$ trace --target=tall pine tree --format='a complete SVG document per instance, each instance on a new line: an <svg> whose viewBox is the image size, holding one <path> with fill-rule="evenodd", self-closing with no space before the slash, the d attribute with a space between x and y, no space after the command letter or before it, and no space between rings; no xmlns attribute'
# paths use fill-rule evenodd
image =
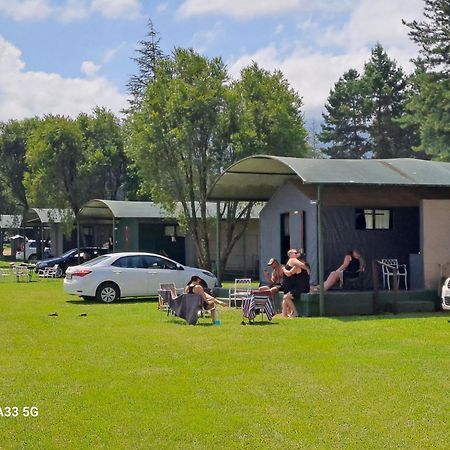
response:
<svg viewBox="0 0 450 450"><path fill-rule="evenodd" d="M414 132L409 128L403 128L399 122L404 113L407 96L407 79L403 71L386 53L381 45L377 44L372 50L370 60L365 64L363 80L370 100L371 122L368 129L372 143L372 151L375 158L391 158L408 157L412 155L412 144L414 140Z"/></svg>
<svg viewBox="0 0 450 450"><path fill-rule="evenodd" d="M424 0L425 4L424 11L425 20L405 23L410 29L409 36L419 47L420 56L415 62L417 69L413 81L415 85L416 95L412 96L407 105L408 113L404 119L406 125L412 124L418 126L420 130L420 145L416 147L416 150L425 152L434 159L445 161L450 161L450 28L450 0Z"/></svg>
<svg viewBox="0 0 450 450"><path fill-rule="evenodd" d="M126 86L130 95L129 101L131 111L140 109L148 84L155 79L155 75L154 71L158 61L166 57L160 47L160 35L153 26L153 22L149 20L147 25L148 31L145 38L139 42L139 48L136 50L137 56L133 58L138 68L138 73L131 76Z"/></svg>
<svg viewBox="0 0 450 450"><path fill-rule="evenodd" d="M327 112L323 114L324 122L319 138L320 141L330 145L323 149L324 153L334 158L350 158L355 159L362 158L368 149L367 123L369 111L365 88L358 72L354 69L350 69L335 83L333 91L331 90L325 107Z"/></svg>

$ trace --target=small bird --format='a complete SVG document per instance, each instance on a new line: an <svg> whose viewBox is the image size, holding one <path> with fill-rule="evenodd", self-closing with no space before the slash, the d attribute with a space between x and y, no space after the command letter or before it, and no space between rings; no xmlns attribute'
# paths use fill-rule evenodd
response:
<svg viewBox="0 0 450 450"><path fill-rule="evenodd" d="M82 313L78 315L81 317L86 317L87 315L87 313Z"/></svg>
<svg viewBox="0 0 450 450"><path fill-rule="evenodd" d="M48 314L48 316L58 316L58 313L57 312L53 312L55 313Z"/></svg>

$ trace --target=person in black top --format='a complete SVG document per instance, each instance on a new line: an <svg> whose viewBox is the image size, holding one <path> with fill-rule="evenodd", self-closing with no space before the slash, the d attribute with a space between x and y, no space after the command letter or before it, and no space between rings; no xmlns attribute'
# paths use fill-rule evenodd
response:
<svg viewBox="0 0 450 450"><path fill-rule="evenodd" d="M327 279L325 280L324 285L324 290L326 291L330 289L338 283L342 286L343 280L344 272L348 272L352 273L361 272L365 270L365 266L364 261L359 251L355 249L346 252L342 265L335 271L331 272ZM318 292L319 286L317 286L313 289Z"/></svg>
<svg viewBox="0 0 450 450"><path fill-rule="evenodd" d="M207 284L203 279L198 276L193 275L183 291L186 293L195 293L201 296L203 301L203 307L208 310L213 308L217 304L223 306L227 306L227 304L215 298L205 291L207 288Z"/></svg>
<svg viewBox="0 0 450 450"><path fill-rule="evenodd" d="M310 273L309 266L305 261L305 256L300 252L294 249L290 249L288 252L289 259L283 270L284 275L282 285L284 293L282 309L282 313L283 317L296 317L298 314L293 300L299 297L301 293L308 293L310 289Z"/></svg>

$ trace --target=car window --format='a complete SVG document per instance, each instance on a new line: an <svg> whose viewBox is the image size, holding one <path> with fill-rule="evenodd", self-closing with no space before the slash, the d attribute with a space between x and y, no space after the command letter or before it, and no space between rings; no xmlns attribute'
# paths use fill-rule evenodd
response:
<svg viewBox="0 0 450 450"><path fill-rule="evenodd" d="M177 268L177 264L171 261L161 257L154 257L152 256L147 258L152 258L152 266L150 267L157 269L167 269L176 270Z"/></svg>
<svg viewBox="0 0 450 450"><path fill-rule="evenodd" d="M114 262L113 261L112 266L126 268L146 268L142 256L138 255L133 255L135 256L128 256L122 257L118 259Z"/></svg>
<svg viewBox="0 0 450 450"><path fill-rule="evenodd" d="M83 263L82 265L85 266L94 266L104 261L104 260L109 258L110 257L106 255L104 256L100 256L88 261Z"/></svg>

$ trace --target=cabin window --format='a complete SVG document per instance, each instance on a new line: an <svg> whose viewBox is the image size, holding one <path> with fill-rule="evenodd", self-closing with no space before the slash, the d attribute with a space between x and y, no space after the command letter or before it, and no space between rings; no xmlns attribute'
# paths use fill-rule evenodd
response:
<svg viewBox="0 0 450 450"><path fill-rule="evenodd" d="M366 208L362 209L355 209L355 223L356 229L363 230L387 230L392 229L392 211L388 209L381 209Z"/></svg>

